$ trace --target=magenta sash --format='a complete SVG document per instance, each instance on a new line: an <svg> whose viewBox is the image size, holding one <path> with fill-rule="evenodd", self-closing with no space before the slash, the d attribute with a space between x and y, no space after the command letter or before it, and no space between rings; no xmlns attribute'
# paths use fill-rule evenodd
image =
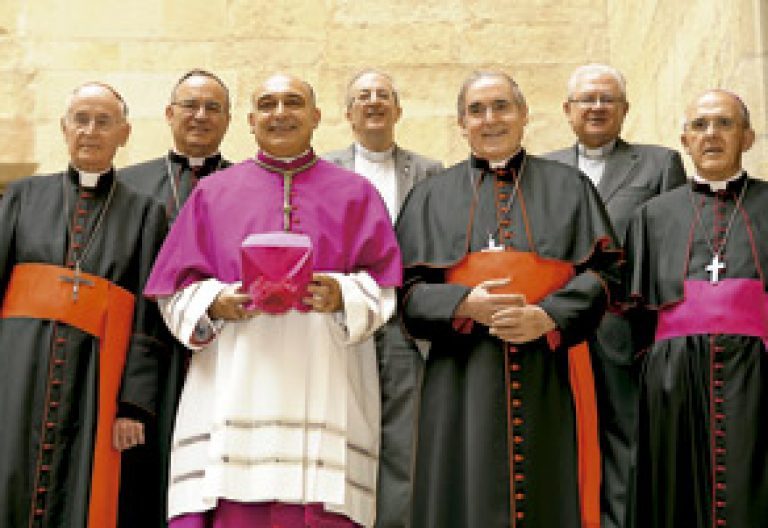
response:
<svg viewBox="0 0 768 528"><path fill-rule="evenodd" d="M712 334L724 334L752 336L761 338L768 349L768 297L760 280L754 279L724 279L716 284L703 280L684 280L684 300L677 304L659 310L655 341L691 335Z"/></svg>

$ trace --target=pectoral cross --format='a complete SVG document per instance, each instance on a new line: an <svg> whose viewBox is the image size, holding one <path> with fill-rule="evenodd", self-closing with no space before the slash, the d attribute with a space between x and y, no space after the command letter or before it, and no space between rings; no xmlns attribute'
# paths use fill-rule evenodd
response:
<svg viewBox="0 0 768 528"><path fill-rule="evenodd" d="M489 233L488 238L488 245L487 247L482 250L484 251L501 251L505 248L501 245L497 245L492 234Z"/></svg>
<svg viewBox="0 0 768 528"><path fill-rule="evenodd" d="M720 261L719 254L715 253L713 255L711 263L705 267L706 271L710 273L710 282L713 284L718 284L719 280L719 275L721 270L725 270L726 267L724 262Z"/></svg>
<svg viewBox="0 0 768 528"><path fill-rule="evenodd" d="M79 290L81 284L87 286L94 286L94 284L91 280L84 278L80 275L80 269L79 263L75 265L74 272L73 276L68 276L64 275L60 276L60 280L66 283L72 283L73 287L72 292L73 298L73 302L77 302L78 298Z"/></svg>

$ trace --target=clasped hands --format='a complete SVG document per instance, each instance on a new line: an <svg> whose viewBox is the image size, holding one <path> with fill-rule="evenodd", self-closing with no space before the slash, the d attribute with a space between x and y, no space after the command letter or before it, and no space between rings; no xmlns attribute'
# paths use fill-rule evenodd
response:
<svg viewBox="0 0 768 528"><path fill-rule="evenodd" d="M246 308L251 301L251 295L238 291L236 286L232 285L222 290L208 308L208 315L213 319L241 321L251 318L261 313L261 310ZM328 313L339 311L342 307L342 298L340 286L334 277L313 272L313 277L307 288L307 296L301 300L314 311Z"/></svg>
<svg viewBox="0 0 768 528"><path fill-rule="evenodd" d="M489 327L489 334L497 337L506 342L518 344L526 343L539 338L556 328L556 324L544 310L537 305L527 304L525 296L521 294L501 293L492 293L492 289L504 286L509 283L509 279L491 279L483 282L474 287L467 297L459 304L454 314L457 318L470 318L479 323Z"/></svg>

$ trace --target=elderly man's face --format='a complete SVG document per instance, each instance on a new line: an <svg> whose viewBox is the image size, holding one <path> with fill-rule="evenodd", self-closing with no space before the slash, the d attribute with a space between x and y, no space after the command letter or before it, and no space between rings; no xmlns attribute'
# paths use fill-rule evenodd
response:
<svg viewBox="0 0 768 528"><path fill-rule="evenodd" d="M500 161L508 158L515 154L521 145L525 125L528 121L527 109L515 101L512 88L506 80L500 77L483 77L474 82L466 91L463 111L463 115L459 116L459 124L473 152L479 157L492 161Z"/></svg>
<svg viewBox="0 0 768 528"><path fill-rule="evenodd" d="M704 94L689 107L686 113L686 123L681 139L686 151L690 155L699 175L707 180L720 181L734 176L741 168L742 153L751 148L755 138L754 131L746 126L738 103L732 95L723 92L713 91Z"/></svg>
<svg viewBox="0 0 768 528"><path fill-rule="evenodd" d="M118 148L126 143L131 129L123 114L121 104L112 92L104 87L96 85L88 85L81 88L71 99L66 114L61 120L62 131L68 148L71 164L78 169L89 172L103 172L112 167L113 159Z"/></svg>
<svg viewBox="0 0 768 528"><path fill-rule="evenodd" d="M395 125L401 115L402 110L395 99L394 89L390 81L384 76L371 72L361 76L350 86L348 97L350 103L346 112L346 116L354 132L358 134L374 133L381 131L391 135Z"/></svg>
<svg viewBox="0 0 768 528"><path fill-rule="evenodd" d="M227 130L230 120L230 113L225 89L215 80L206 76L192 76L181 83L174 92L172 102L165 108L166 119L171 129L176 149L182 154L194 157L203 157L216 153Z"/></svg>
<svg viewBox="0 0 768 528"><path fill-rule="evenodd" d="M320 120L320 111L316 108L308 85L294 77L283 75L276 75L269 78L253 95L253 110L248 116L250 126L260 148L267 153L279 157L289 157L298 155L310 148L312 135Z"/></svg>
<svg viewBox="0 0 768 528"><path fill-rule="evenodd" d="M621 92L618 82L610 75L583 76L577 84L574 91L563 105L564 110L571 127L581 143L590 148L596 148L606 144L619 136L623 122L628 110L629 106Z"/></svg>

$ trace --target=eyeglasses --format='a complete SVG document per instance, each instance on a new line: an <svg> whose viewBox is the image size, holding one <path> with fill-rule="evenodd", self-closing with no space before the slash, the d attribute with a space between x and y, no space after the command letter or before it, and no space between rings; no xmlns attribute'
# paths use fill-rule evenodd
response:
<svg viewBox="0 0 768 528"><path fill-rule="evenodd" d="M717 117L707 118L701 117L690 120L686 124L686 128L692 132L702 134L708 132L711 126L715 132L723 132L733 130L736 125L736 120L730 117L718 116Z"/></svg>
<svg viewBox="0 0 768 528"><path fill-rule="evenodd" d="M84 112L78 112L67 117L70 124L74 126L76 130L81 131L87 130L92 125L93 130L97 132L106 132L112 129L119 121L110 116L101 114L93 116Z"/></svg>
<svg viewBox="0 0 768 528"><path fill-rule="evenodd" d="M214 101L183 100L182 100L173 102L170 104L180 108L184 113L193 115L198 114L201 108L203 108L207 114L219 114L223 113L224 109L221 103Z"/></svg>
<svg viewBox="0 0 768 528"><path fill-rule="evenodd" d="M599 105L607 107L612 107L624 102L624 97L617 97L606 95L592 95L590 96L586 96L573 98L569 98L568 101L575 104L581 108L591 108Z"/></svg>

